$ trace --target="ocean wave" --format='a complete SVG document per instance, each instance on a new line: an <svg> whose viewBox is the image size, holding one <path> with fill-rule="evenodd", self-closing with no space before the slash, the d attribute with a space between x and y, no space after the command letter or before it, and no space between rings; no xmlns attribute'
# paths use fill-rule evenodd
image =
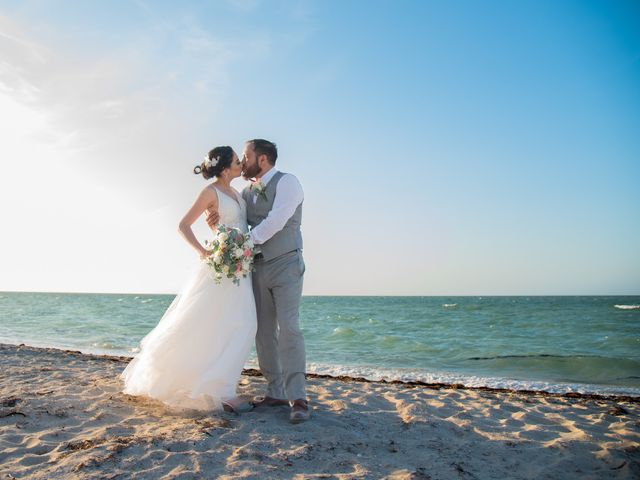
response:
<svg viewBox="0 0 640 480"><path fill-rule="evenodd" d="M636 397L640 398L640 388L624 386L530 380L512 378L466 374L458 372L444 371L432 371L421 369L382 367L363 365L345 365L307 362L307 373L319 375L327 375L333 377L349 377L354 379L363 378L370 381L403 382L419 382L427 384L461 385L465 387L483 387L499 389L535 391L562 394L570 393L604 395L616 395ZM73 347L49 344L47 345L30 342L29 346L37 348L55 348L63 351L76 350L86 354L109 355L130 357L139 351L136 347L120 351L107 350L96 348ZM245 363L245 368L259 369L257 358L252 354ZM0 344L18 346L13 342L6 342L0 336ZM633 375L625 378L638 378Z"/></svg>
<svg viewBox="0 0 640 480"><path fill-rule="evenodd" d="M640 310L640 305L614 305L614 307L619 309L626 310Z"/></svg>
<svg viewBox="0 0 640 480"><path fill-rule="evenodd" d="M462 385L466 387L483 387L501 389L535 391L561 394L572 393L602 395L615 395L640 397L640 388L580 383L533 381L502 377L473 375L447 371L429 371L421 369L397 368L387 368L363 365L336 365L314 362L307 362L307 373L337 377L363 378L370 381L381 381L420 382L430 384ZM259 369L257 358L252 355L246 362L245 368Z"/></svg>
<svg viewBox="0 0 640 480"><path fill-rule="evenodd" d="M337 336L348 337L353 336L355 335L355 331L350 328L344 327L335 327L333 331L332 336Z"/></svg>
<svg viewBox="0 0 640 480"><path fill-rule="evenodd" d="M447 308L453 307L457 306L457 303L453 303L451 304L443 304L442 307Z"/></svg>
<svg viewBox="0 0 640 480"><path fill-rule="evenodd" d="M442 371L429 371L414 369L392 368L384 368L369 366L351 365L334 365L318 363L308 363L307 368L308 373L328 375L335 377L346 376L354 378L364 378L371 381L391 381L451 384L460 384L467 387L484 387L501 389L520 390L543 391L551 393L572 393L606 395L622 395L640 397L640 388L611 386L592 384L552 382L516 379L510 378L473 375Z"/></svg>
<svg viewBox="0 0 640 480"><path fill-rule="evenodd" d="M593 355L565 355L543 354L532 354L528 355L502 355L487 357L470 357L466 360L493 360L511 358L528 358L526 359L535 358L560 358L564 359L575 358L606 358L602 357Z"/></svg>

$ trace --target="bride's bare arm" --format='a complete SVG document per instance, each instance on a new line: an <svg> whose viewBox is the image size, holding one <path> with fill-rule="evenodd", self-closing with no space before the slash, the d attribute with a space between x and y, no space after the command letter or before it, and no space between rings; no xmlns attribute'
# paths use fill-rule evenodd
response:
<svg viewBox="0 0 640 480"><path fill-rule="evenodd" d="M183 238L198 252L200 258L205 258L209 253L200 243L193 233L191 226L205 210L213 211L217 211L218 205L218 199L215 190L207 187L203 189L194 203L181 220L178 229Z"/></svg>

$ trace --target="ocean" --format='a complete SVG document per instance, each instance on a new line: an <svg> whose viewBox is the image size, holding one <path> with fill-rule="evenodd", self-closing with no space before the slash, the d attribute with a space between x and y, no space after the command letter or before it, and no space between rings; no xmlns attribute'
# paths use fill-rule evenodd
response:
<svg viewBox="0 0 640 480"><path fill-rule="evenodd" d="M458 383L470 386L640 396L640 296L388 297L305 296L302 300L301 322L305 338L309 372L390 380ZM136 353L139 342L157 323L173 299L174 295L33 293L0 292L0 343L21 344L79 350L83 352L131 356ZM255 368L257 364L253 350L246 366Z"/></svg>

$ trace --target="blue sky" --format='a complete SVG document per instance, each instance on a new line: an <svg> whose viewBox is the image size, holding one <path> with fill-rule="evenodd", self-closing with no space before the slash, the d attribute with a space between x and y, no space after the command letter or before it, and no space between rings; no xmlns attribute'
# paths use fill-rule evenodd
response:
<svg viewBox="0 0 640 480"><path fill-rule="evenodd" d="M439 295L458 294L640 294L640 7L637 2L244 1L207 2L87 2L5 1L0 3L0 124L11 139L1 143L0 200L10 233L1 257L0 290L176 292L197 259L176 233L176 224L204 183L189 171L210 147L226 143L240 150L245 139L261 136L275 141L280 147L279 168L296 173L305 188L304 226L307 294ZM44 246L54 255L33 254ZM204 240L207 231L201 223L197 231Z"/></svg>

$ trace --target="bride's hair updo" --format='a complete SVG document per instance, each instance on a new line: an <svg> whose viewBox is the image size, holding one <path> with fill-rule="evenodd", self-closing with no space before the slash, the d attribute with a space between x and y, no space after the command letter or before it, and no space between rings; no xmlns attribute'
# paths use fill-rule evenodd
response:
<svg viewBox="0 0 640 480"><path fill-rule="evenodd" d="M204 161L199 165L194 168L194 174L201 174L206 180L214 177L218 177L224 169L229 168L233 159L233 149L229 146L219 146L210 151L207 156L207 160Z"/></svg>

